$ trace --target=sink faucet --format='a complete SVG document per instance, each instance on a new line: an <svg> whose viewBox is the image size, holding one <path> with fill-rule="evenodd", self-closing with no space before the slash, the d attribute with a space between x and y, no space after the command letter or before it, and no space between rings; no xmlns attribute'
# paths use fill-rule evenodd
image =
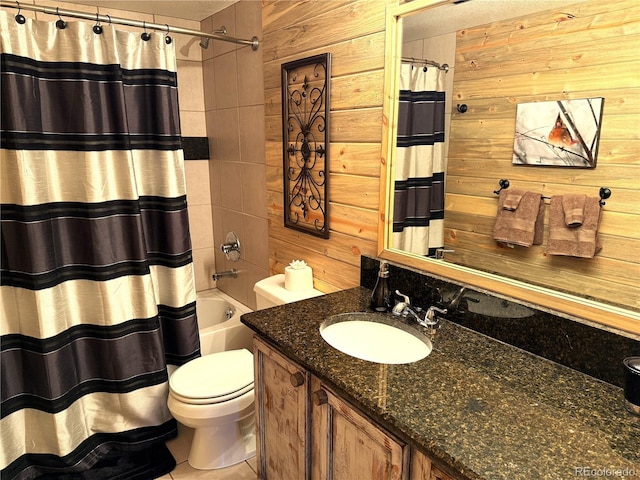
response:
<svg viewBox="0 0 640 480"><path fill-rule="evenodd" d="M459 307L463 300L467 302L467 306L469 301L475 303L479 303L480 301L479 299L471 297L465 295L469 288L462 286L453 296L446 307L455 311L459 311L460 313L464 313Z"/></svg>
<svg viewBox="0 0 640 480"><path fill-rule="evenodd" d="M406 317L410 316L414 318L418 324L424 327L433 327L438 323L438 319L435 313L437 312L443 314L447 314L447 309L443 309L433 306L429 307L424 315L422 308L418 307L412 308L409 297L396 290L395 292L398 296L403 297L403 300L396 303L392 310L392 314L406 318Z"/></svg>

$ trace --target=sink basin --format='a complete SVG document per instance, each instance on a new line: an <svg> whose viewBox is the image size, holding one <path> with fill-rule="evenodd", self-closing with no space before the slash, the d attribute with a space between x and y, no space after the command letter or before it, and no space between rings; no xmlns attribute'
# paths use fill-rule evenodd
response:
<svg viewBox="0 0 640 480"><path fill-rule="evenodd" d="M394 364L410 363L423 359L431 353L432 345L428 337L387 315L364 312L357 312L334 315L328 318L320 325L320 333L324 340L333 347L351 356L377 363Z"/></svg>

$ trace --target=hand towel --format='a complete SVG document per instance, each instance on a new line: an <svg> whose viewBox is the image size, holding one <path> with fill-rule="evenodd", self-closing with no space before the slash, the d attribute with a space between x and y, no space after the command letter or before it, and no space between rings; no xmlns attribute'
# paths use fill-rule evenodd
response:
<svg viewBox="0 0 640 480"><path fill-rule="evenodd" d="M510 245L516 245L528 247L542 243L544 231L544 202L542 196L538 193L514 189L501 191L498 204L498 209L494 231L494 240ZM515 203L516 208L512 209ZM519 196L519 201L515 202Z"/></svg>
<svg viewBox="0 0 640 480"><path fill-rule="evenodd" d="M575 194L571 195L566 195L562 196L562 205L566 226L570 227L574 227L582 225L584 218L584 210L586 195L582 194Z"/></svg>
<svg viewBox="0 0 640 480"><path fill-rule="evenodd" d="M589 197L585 198L582 224L574 227L567 226L563 204L562 196L552 196L550 201L549 234L547 253L554 255L574 256L584 258L591 258L602 249L597 232L601 214L601 207L599 203L600 198Z"/></svg>
<svg viewBox="0 0 640 480"><path fill-rule="evenodd" d="M520 203L523 197L526 192L522 191L511 191L513 192L508 192L505 196L502 208L507 210L512 211L516 210Z"/></svg>

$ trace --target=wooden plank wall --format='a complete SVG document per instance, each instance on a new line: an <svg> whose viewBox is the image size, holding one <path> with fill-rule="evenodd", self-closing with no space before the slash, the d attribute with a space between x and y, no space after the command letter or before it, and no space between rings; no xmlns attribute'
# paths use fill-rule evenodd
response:
<svg viewBox="0 0 640 480"><path fill-rule="evenodd" d="M390 0L267 1L263 0L263 38L261 43L264 65L267 180L268 200L270 268L273 273L282 273L286 265L294 259L305 259L314 270L315 287L327 293L359 285L360 254L377 255L377 242L384 66L385 9ZM281 87L281 63L330 51L332 58L331 98L330 103L329 188L328 192L330 239L324 240L283 227L283 170Z"/></svg>
<svg viewBox="0 0 640 480"><path fill-rule="evenodd" d="M464 114L452 112L445 218L447 247L455 250L447 259L468 266L509 276L515 271L521 280L605 301L610 298L633 309L640 309L640 227L640 56L640 4L635 0L617 0L605 3L596 0L555 10L457 32L453 104L466 103L470 109ZM492 238L497 202L496 190L499 178L509 178L512 187L539 191L546 196L575 193L597 196L600 186L610 187L612 195L604 207L600 229L603 251L592 260L546 255L544 245L523 249L500 248ZM587 97L605 97L599 154L596 169L578 169L511 166L517 103Z"/></svg>
<svg viewBox="0 0 640 480"><path fill-rule="evenodd" d="M520 279L606 301L608 297L637 310L640 306L639 270L640 154L640 62L637 53L640 37L640 8L635 0L616 0L604 3L596 0L546 13L458 32L454 103L468 103L469 111L462 116L453 111L449 171L446 202L447 244L457 252L448 259L505 275L517 270ZM378 203L382 116L385 6L394 0L340 0L299 2L263 0L263 34L270 267L277 274L293 259L304 259L314 268L315 286L326 293L358 285L360 254L377 255ZM329 183L330 239L324 240L284 228L283 223L280 64L327 51L332 53L330 174ZM598 257L589 260L546 256L543 247L514 250L498 247L491 238L497 203L494 192L499 178L509 178L514 188L538 189L545 195L598 192L599 186L611 187L613 194L604 208L601 227L604 249ZM520 102L605 96L603 127L596 170L511 167L516 104Z"/></svg>

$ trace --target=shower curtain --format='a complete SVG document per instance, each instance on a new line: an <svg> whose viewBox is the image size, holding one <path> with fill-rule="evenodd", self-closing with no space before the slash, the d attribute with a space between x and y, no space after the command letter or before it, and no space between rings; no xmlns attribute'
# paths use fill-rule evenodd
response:
<svg viewBox="0 0 640 480"><path fill-rule="evenodd" d="M118 458L162 443L176 434L176 425L167 408L168 386L167 364L179 365L199 355L192 256L188 224L178 109L174 43L167 45L164 34L154 34L145 43L138 34L115 30L106 24L101 34L94 33L91 22L70 22L61 30L53 22L27 19L25 24L17 23L9 12L0 10L1 112L1 285L0 290L1 342L1 478L66 478L67 474L82 472L107 458Z"/></svg>
<svg viewBox="0 0 640 480"><path fill-rule="evenodd" d="M394 209L392 242L393 248L424 256L434 256L437 249L443 248L444 198L444 170L445 166L444 137L444 118L445 114L444 71L434 68L424 68L402 63L401 69L394 193Z"/></svg>

